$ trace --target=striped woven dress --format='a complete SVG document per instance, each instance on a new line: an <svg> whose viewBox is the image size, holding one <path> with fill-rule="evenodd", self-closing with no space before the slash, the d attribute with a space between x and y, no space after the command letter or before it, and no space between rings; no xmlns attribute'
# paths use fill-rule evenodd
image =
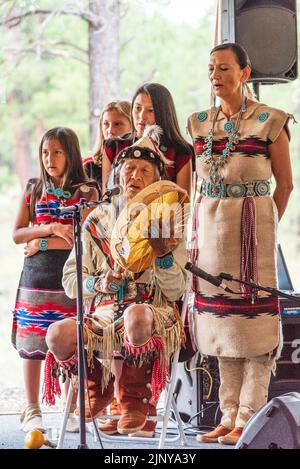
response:
<svg viewBox="0 0 300 469"><path fill-rule="evenodd" d="M215 276L224 271L237 278L256 281L264 286L277 287L276 262L276 235L278 219L277 207L270 193L269 186L272 175L271 161L268 146L276 140L283 128L287 129L287 125L290 115L260 103L252 103L243 114L239 126L239 138L222 168L222 188L216 188L209 183L210 165L204 153L209 132L212 128L215 110L208 110L191 114L188 123L188 128L194 144L197 176L202 182L201 194L195 207L194 222L196 229L193 234L193 261L201 268ZM232 295L208 283L204 280L197 278L194 283L196 292L194 308L195 316L195 339L201 353L212 356L249 358L281 350L281 326L278 299L261 291L255 297L246 291L240 291L238 283L228 283L229 288L239 291L239 295ZM224 128L227 118L220 109L215 122L212 149L212 155L220 157L229 139L228 126ZM237 120L237 114L231 120Z"/></svg>
<svg viewBox="0 0 300 469"><path fill-rule="evenodd" d="M13 312L12 343L22 358L43 360L48 350L45 340L46 333L49 325L57 321L76 315L76 301L67 297L62 286L62 273L64 265L70 253L69 249L64 250L54 250L38 251L35 255L25 258L18 288L15 306ZM36 204L34 225L58 222L63 224L72 225L72 213L56 214L56 210L60 205L69 206L84 200L89 201L93 195L92 185L83 184L75 190L69 199L63 199L51 194L44 192ZM33 186L37 180L32 179L28 182L25 193L26 202L29 207Z"/></svg>

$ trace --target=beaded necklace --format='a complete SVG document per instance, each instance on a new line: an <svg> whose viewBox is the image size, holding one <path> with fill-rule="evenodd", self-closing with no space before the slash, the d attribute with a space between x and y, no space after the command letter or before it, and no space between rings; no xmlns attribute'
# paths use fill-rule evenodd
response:
<svg viewBox="0 0 300 469"><path fill-rule="evenodd" d="M57 216L51 207L49 203L47 194L56 196L60 201L59 203L64 206L67 200L72 196L71 192L67 191L63 191L63 189L59 187L56 187L54 183L50 180L49 179L46 189L46 201L48 209L48 213L52 220L55 221Z"/></svg>
<svg viewBox="0 0 300 469"><path fill-rule="evenodd" d="M63 191L63 189L59 187L55 187L55 184L51 181L50 180L49 185L46 190L47 193L51 195L54 195L60 199L68 199L71 197L71 193L68 191Z"/></svg>
<svg viewBox="0 0 300 469"><path fill-rule="evenodd" d="M224 178L221 175L221 169L227 162L231 154L235 149L239 141L239 132L240 122L242 118L242 114L246 111L246 101L242 100L242 105L237 117L235 124L230 120L227 121L224 126L224 130L228 133L228 140L221 155L212 155L212 150L215 124L221 109L221 105L219 106L217 111L214 116L212 127L208 133L208 135L205 139L204 151L201 156L203 157L206 164L210 165L209 174L209 181L213 186L212 190L219 192Z"/></svg>

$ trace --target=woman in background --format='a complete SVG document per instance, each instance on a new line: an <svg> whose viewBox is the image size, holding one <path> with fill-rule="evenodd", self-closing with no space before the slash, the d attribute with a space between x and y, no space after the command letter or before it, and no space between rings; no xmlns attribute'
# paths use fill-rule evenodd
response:
<svg viewBox="0 0 300 469"><path fill-rule="evenodd" d="M156 124L162 129L163 133L160 139L160 150L166 159L174 163L172 166L168 166L167 171L168 178L183 188L190 194L192 174L192 158L193 152L192 148L182 136L180 131L173 99L171 94L167 88L160 84L154 83L146 83L138 88L133 97L131 107L131 114L133 130L132 134L128 137L120 139L111 139L105 142L103 149L103 190L105 190L109 175L113 164L117 156L121 150L129 146L138 139L142 137L146 126Z"/></svg>
<svg viewBox="0 0 300 469"><path fill-rule="evenodd" d="M108 103L103 110L99 122L98 134L97 139L92 156L83 159L84 168L89 178L95 180L99 188L99 192L101 193L102 187L102 162L103 144L105 140L123 136L127 136L132 132L130 102L125 100L119 100Z"/></svg>

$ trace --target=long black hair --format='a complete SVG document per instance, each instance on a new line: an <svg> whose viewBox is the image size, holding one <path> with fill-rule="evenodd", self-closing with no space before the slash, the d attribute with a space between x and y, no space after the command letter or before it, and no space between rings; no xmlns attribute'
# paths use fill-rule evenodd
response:
<svg viewBox="0 0 300 469"><path fill-rule="evenodd" d="M80 147L78 138L74 131L66 127L57 127L49 130L42 137L39 147L40 176L33 188L30 203L30 219L33 220L35 216L35 206L36 202L41 196L43 189L45 189L49 183L50 177L45 168L43 163L42 152L44 142L51 140L58 140L66 156L66 165L65 172L62 179L62 189L74 192L77 186L88 180L83 168Z"/></svg>
<svg viewBox="0 0 300 469"><path fill-rule="evenodd" d="M192 153L191 147L182 135L179 126L174 102L170 91L163 85L156 83L145 83L136 90L132 100L131 110L133 110L134 103L138 95L142 94L146 94L150 96L154 110L155 124L161 127L163 134L161 138L161 143L166 146L171 146L176 147L177 151L187 151L188 153Z"/></svg>

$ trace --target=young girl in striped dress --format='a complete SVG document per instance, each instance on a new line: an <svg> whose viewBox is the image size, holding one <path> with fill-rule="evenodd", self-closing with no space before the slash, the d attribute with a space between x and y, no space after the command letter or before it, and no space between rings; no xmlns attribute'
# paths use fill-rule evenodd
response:
<svg viewBox="0 0 300 469"><path fill-rule="evenodd" d="M83 169L78 138L71 129L60 127L47 131L41 141L39 149L40 178L29 180L22 198L13 233L13 239L16 244L25 244L24 253L25 257L13 313L12 343L23 360L24 381L27 405L21 417L22 429L27 432L35 428L44 431L39 401L41 364L47 352L45 337L48 328L51 323L76 315L76 301L67 298L61 283L63 267L73 246L73 220L71 211L59 215L55 210L60 206L70 206L82 201L98 200L97 190L88 181ZM88 213L87 208L83 213L83 220Z"/></svg>

